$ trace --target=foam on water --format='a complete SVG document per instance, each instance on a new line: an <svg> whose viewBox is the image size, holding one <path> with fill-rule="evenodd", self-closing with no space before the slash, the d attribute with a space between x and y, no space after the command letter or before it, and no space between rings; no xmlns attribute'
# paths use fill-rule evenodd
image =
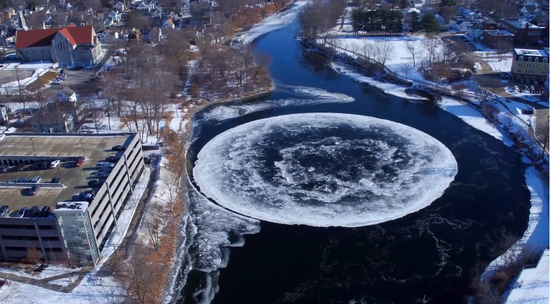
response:
<svg viewBox="0 0 550 304"><path fill-rule="evenodd" d="M398 123L360 115L329 113L311 113L287 115L258 120L231 129L217 136L205 145L198 155L194 170L194 177L202 192L222 206L234 211L257 219L286 224L302 224L314 226L336 226L355 227L375 224L399 218L429 205L442 194L452 181L457 172L457 163L450 150L434 138L418 130Z"/></svg>

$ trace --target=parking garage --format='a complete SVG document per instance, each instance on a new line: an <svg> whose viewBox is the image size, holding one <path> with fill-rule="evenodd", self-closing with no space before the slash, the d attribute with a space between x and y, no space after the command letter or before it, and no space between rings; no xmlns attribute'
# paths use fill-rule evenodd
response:
<svg viewBox="0 0 550 304"><path fill-rule="evenodd" d="M129 197L144 167L140 141L134 133L77 136L69 134L50 135L26 134L6 134L0 141L0 163L6 172L0 173L0 204L8 207L9 211L0 217L0 260L20 260L26 257L28 249L32 247L43 252L44 259L70 259L76 256L79 264L95 262L109 235L116 225L116 219ZM99 251L93 254L80 252L89 252L90 248L72 247L73 242L67 242L67 235L74 235L74 223L69 226L60 221L64 218L79 218L78 222L92 227L86 229L90 247ZM78 217L70 216L71 210L56 213L56 208L62 203L85 202L86 209L78 210ZM102 170L98 164L109 159L114 164L107 170ZM25 208L30 209L36 206L33 211L48 209L52 212L22 212ZM122 151L112 151L113 146L123 146ZM53 167L51 163L58 160L59 164ZM77 165L80 158L85 158L78 167Z"/></svg>

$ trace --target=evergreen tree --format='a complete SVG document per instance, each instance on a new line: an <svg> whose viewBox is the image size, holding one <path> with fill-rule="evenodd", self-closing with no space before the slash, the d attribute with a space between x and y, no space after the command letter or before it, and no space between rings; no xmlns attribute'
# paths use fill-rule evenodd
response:
<svg viewBox="0 0 550 304"><path fill-rule="evenodd" d="M418 13L416 11L412 11L411 14L411 31L412 33L420 31L422 28L420 21L420 17Z"/></svg>
<svg viewBox="0 0 550 304"><path fill-rule="evenodd" d="M401 9L405 9L409 7L409 1L407 0L400 0L399 3L399 5Z"/></svg>
<svg viewBox="0 0 550 304"><path fill-rule="evenodd" d="M427 33L436 33L440 31L440 27L438 22L434 15L429 13L425 13L421 21L422 29Z"/></svg>
<svg viewBox="0 0 550 304"><path fill-rule="evenodd" d="M454 6L452 7L456 6L456 1L454 0L441 0L441 3L440 1L439 6Z"/></svg>

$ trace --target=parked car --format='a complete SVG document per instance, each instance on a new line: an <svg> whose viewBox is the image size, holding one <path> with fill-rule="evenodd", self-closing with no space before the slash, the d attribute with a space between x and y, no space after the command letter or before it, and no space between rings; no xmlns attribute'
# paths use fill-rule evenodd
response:
<svg viewBox="0 0 550 304"><path fill-rule="evenodd" d="M0 166L0 173L4 173L7 172L7 168L4 166Z"/></svg>
<svg viewBox="0 0 550 304"><path fill-rule="evenodd" d="M40 188L38 185L34 185L36 186L32 186L29 190L29 194L32 195L36 195L38 192Z"/></svg>
<svg viewBox="0 0 550 304"><path fill-rule="evenodd" d="M16 213L16 217L22 218L23 217L25 213L28 209L27 207L23 207Z"/></svg>
<svg viewBox="0 0 550 304"><path fill-rule="evenodd" d="M75 167L79 167L84 161L86 159L82 156L80 156L75 163Z"/></svg>
<svg viewBox="0 0 550 304"><path fill-rule="evenodd" d="M59 177L55 177L51 179L51 183L59 183L60 182L60 178Z"/></svg>
<svg viewBox="0 0 550 304"><path fill-rule="evenodd" d="M32 218L34 214L34 210L32 210L29 208L27 208L24 213L23 217L25 217Z"/></svg>
<svg viewBox="0 0 550 304"><path fill-rule="evenodd" d="M100 184L100 181L96 179L91 179L93 180L89 180L88 185L88 186L92 187L97 186Z"/></svg>
<svg viewBox="0 0 550 304"><path fill-rule="evenodd" d="M39 183L41 181L41 177L39 176L37 176L33 178L31 180L32 183Z"/></svg>
<svg viewBox="0 0 550 304"><path fill-rule="evenodd" d="M528 107L526 108L521 110L521 112L522 114L533 115L535 111L536 110L532 107Z"/></svg>
<svg viewBox="0 0 550 304"><path fill-rule="evenodd" d="M0 216L4 216L10 212L9 206L5 205L4 205L0 207Z"/></svg>
<svg viewBox="0 0 550 304"><path fill-rule="evenodd" d="M50 163L50 168L55 168L60 164L60 160L55 160Z"/></svg>
<svg viewBox="0 0 550 304"><path fill-rule="evenodd" d="M39 215L40 209L38 206L33 206L33 208L32 206L30 210L32 213L32 217L37 217Z"/></svg>
<svg viewBox="0 0 550 304"><path fill-rule="evenodd" d="M19 182L26 182L26 178L20 178L16 181Z"/></svg>
<svg viewBox="0 0 550 304"><path fill-rule="evenodd" d="M44 206L40 211L38 215L38 217L47 217L49 216L51 212L51 208L48 206Z"/></svg>
<svg viewBox="0 0 550 304"><path fill-rule="evenodd" d="M110 156L106 158L107 161L113 163L117 163L119 159L119 157L114 156Z"/></svg>
<svg viewBox="0 0 550 304"><path fill-rule="evenodd" d="M112 168L106 167L101 167L99 170L99 172L103 172L110 173L112 172Z"/></svg>
<svg viewBox="0 0 550 304"><path fill-rule="evenodd" d="M144 156L143 159L145 164L150 164L151 162L151 158L147 156Z"/></svg>
<svg viewBox="0 0 550 304"><path fill-rule="evenodd" d="M105 172L98 172L94 175L97 177L108 177L109 175L109 173Z"/></svg>
<svg viewBox="0 0 550 304"><path fill-rule="evenodd" d="M126 148L124 146L120 145L115 145L117 146L113 146L112 149L114 151L124 151Z"/></svg>

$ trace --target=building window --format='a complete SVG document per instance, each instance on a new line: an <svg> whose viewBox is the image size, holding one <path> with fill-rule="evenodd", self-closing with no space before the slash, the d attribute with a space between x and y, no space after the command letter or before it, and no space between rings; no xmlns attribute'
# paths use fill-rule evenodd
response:
<svg viewBox="0 0 550 304"><path fill-rule="evenodd" d="M521 73L522 70L521 69L517 69L517 73Z"/></svg>
<svg viewBox="0 0 550 304"><path fill-rule="evenodd" d="M543 62L546 63L548 63L548 58L543 58Z"/></svg>
<svg viewBox="0 0 550 304"><path fill-rule="evenodd" d="M532 57L528 57L528 61L531 62L532 61Z"/></svg>

